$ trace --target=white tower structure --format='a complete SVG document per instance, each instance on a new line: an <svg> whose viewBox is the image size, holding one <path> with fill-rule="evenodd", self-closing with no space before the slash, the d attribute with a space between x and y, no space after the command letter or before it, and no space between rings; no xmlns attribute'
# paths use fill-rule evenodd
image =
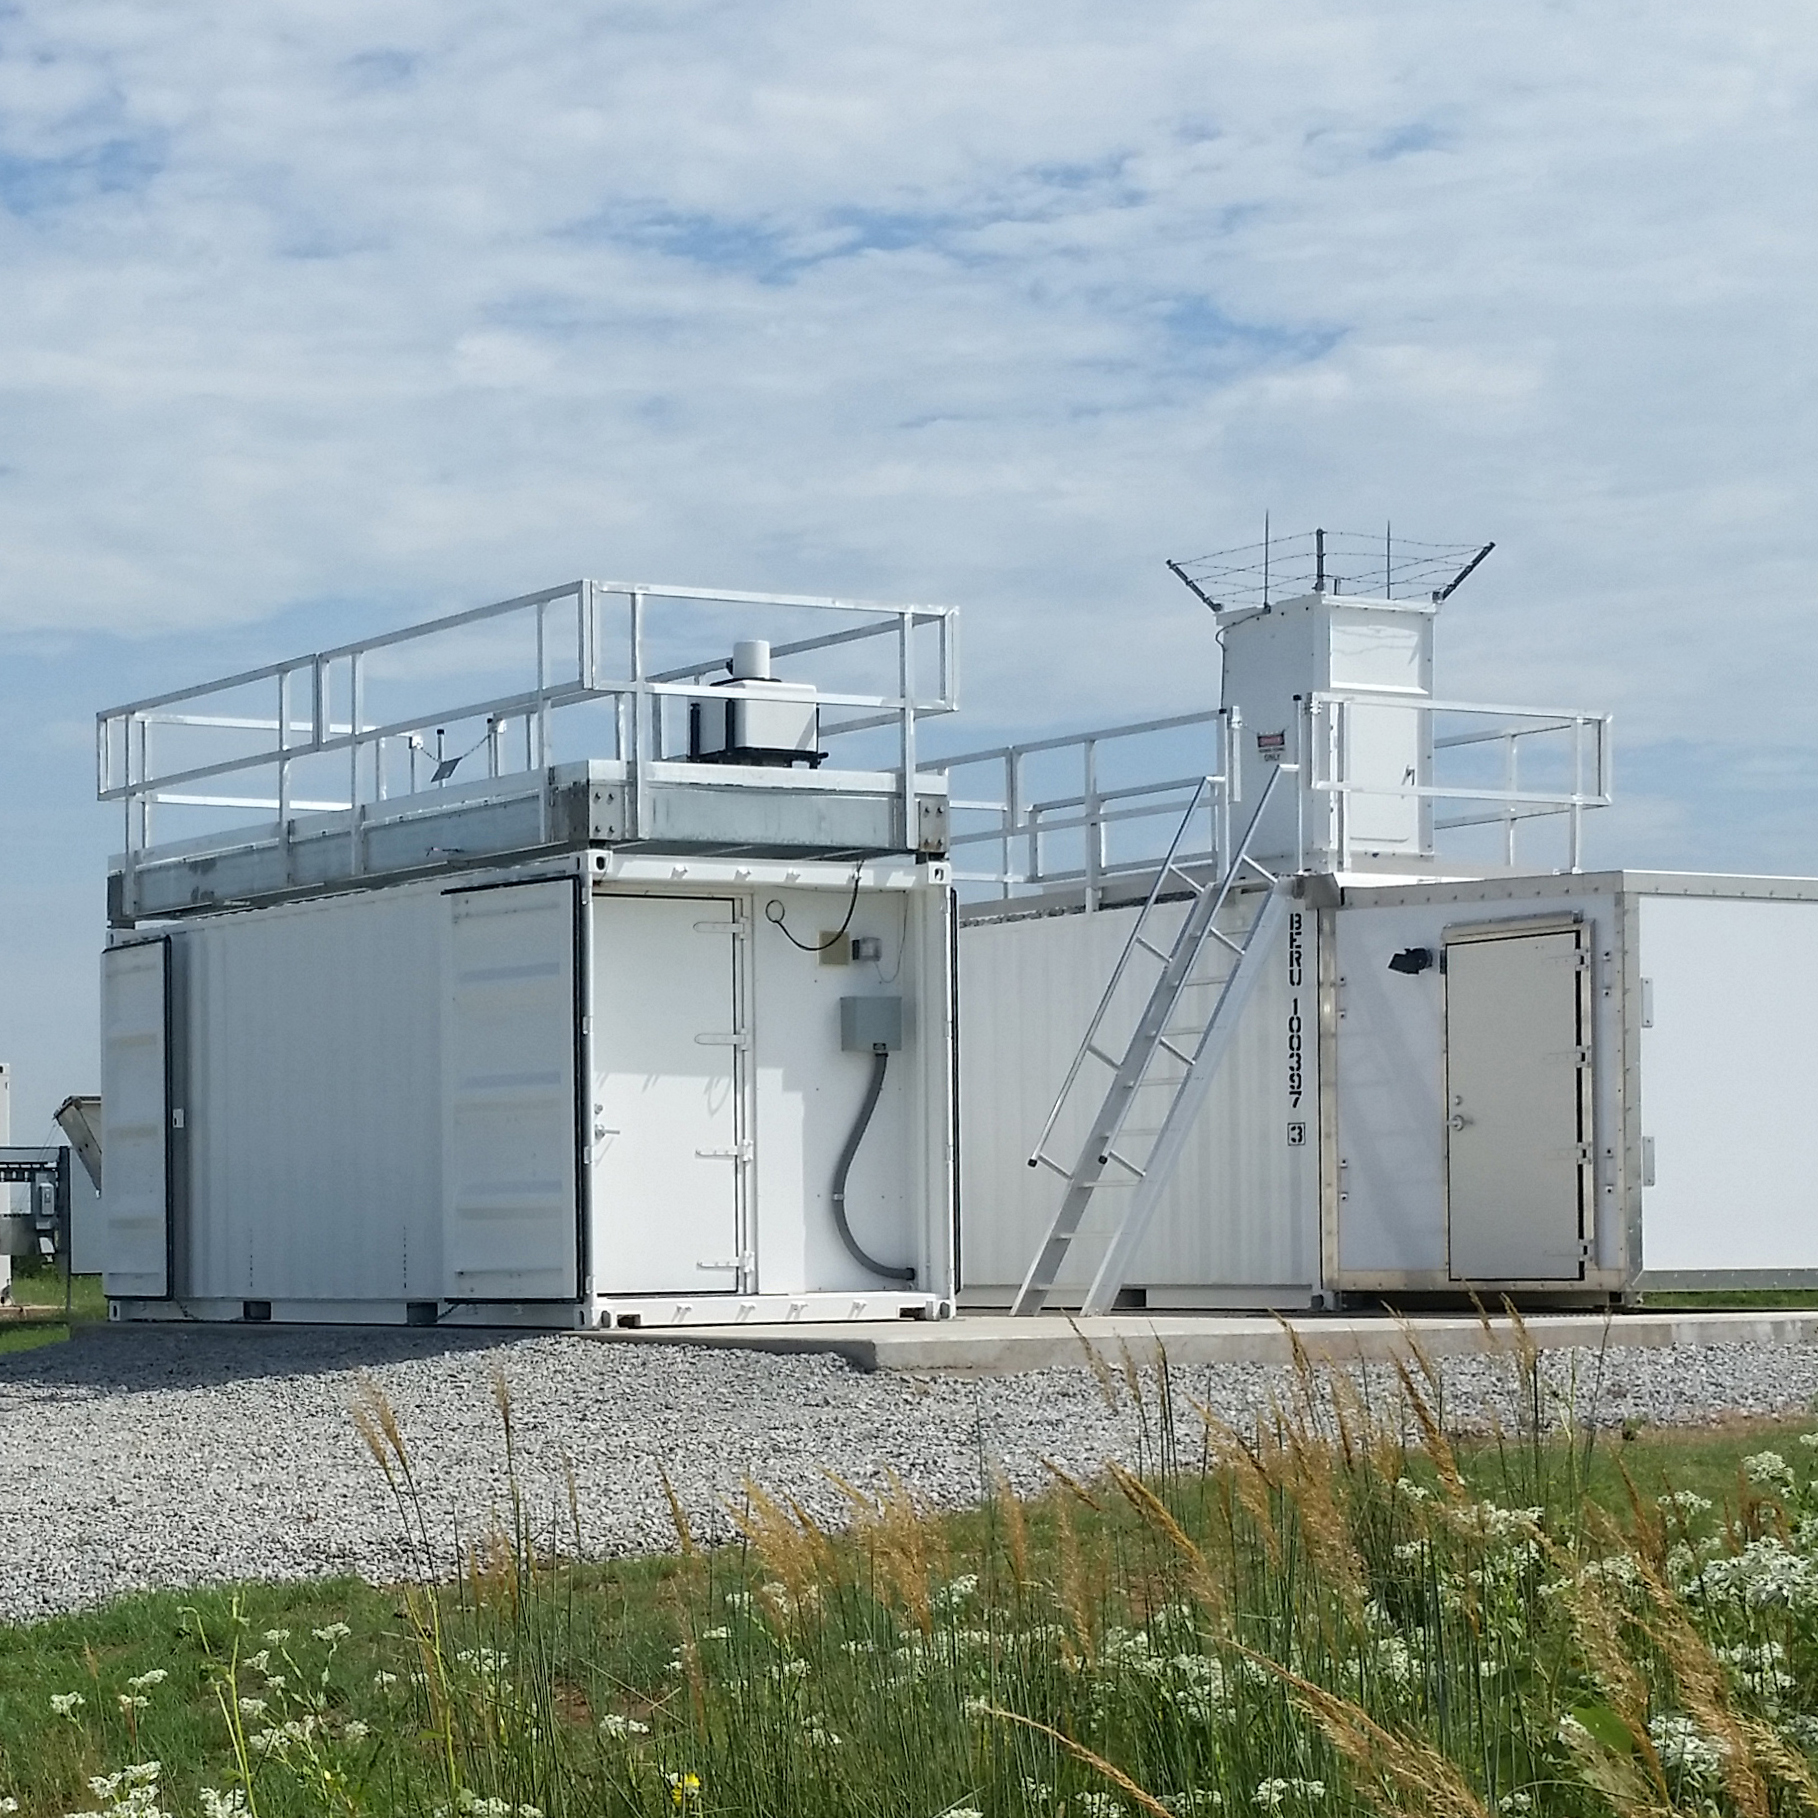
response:
<svg viewBox="0 0 1818 1818"><path fill-rule="evenodd" d="M1342 596L1322 589L1276 604L1221 614L1224 657L1222 704L1229 715L1239 774L1238 804L1260 802L1271 770L1283 763L1299 764L1296 788L1273 790L1253 851L1269 870L1342 873L1430 868L1434 850L1430 799L1418 792L1432 783L1433 626L1439 607L1434 601Z"/></svg>

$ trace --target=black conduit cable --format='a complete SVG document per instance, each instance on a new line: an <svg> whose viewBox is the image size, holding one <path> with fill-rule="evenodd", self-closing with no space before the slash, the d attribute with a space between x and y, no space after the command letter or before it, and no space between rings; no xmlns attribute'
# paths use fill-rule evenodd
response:
<svg viewBox="0 0 1818 1818"><path fill-rule="evenodd" d="M824 952L836 945L845 935L851 924L856 908L862 875L862 867L856 867L846 912L840 928L821 940L806 943L789 930L785 924L786 908L780 899L772 898L765 905L765 916L798 949L809 952Z"/></svg>
<svg viewBox="0 0 1818 1818"><path fill-rule="evenodd" d="M848 1174L879 1100L888 1065L888 1052L880 1046L874 1049L873 1071L867 1093L836 1167L831 1192L832 1209L839 1236L849 1254L871 1273L888 1280L914 1282L914 1268L892 1266L874 1259L859 1244L849 1225L845 1204Z"/></svg>

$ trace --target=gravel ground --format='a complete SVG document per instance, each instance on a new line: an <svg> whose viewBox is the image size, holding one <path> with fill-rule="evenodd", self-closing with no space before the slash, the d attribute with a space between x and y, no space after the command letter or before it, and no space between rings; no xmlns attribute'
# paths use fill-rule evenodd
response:
<svg viewBox="0 0 1818 1818"><path fill-rule="evenodd" d="M11 1540L0 1560L0 1620L27 1620L144 1586L353 1572L384 1581L408 1570L397 1508L349 1415L364 1377L378 1384L397 1413L438 1536L486 1521L504 1486L495 1372L509 1381L522 1479L535 1509L565 1508L564 1457L577 1480L584 1545L602 1553L657 1549L673 1542L659 1466L703 1536L727 1532L723 1506L747 1475L832 1517L845 1506L827 1471L873 1486L891 1466L921 1498L955 1505L977 1498L984 1459L997 1459L1020 1487L1044 1482L1043 1457L1078 1476L1135 1452L1137 1425L1128 1397L1114 1397L1083 1367L992 1379L862 1373L834 1358L533 1338L310 1329L214 1333L99 1329L68 1344L0 1358L0 1521ZM1798 1410L1818 1394L1818 1346L1736 1346L1549 1353L1545 1367L1557 1397L1608 1421L1684 1422ZM1293 1390L1288 1372L1269 1365L1222 1366L1178 1372L1175 1386L1185 1422L1188 1396L1241 1423ZM1516 1418L1510 1368L1496 1359L1457 1358L1445 1364L1448 1419L1466 1425Z"/></svg>

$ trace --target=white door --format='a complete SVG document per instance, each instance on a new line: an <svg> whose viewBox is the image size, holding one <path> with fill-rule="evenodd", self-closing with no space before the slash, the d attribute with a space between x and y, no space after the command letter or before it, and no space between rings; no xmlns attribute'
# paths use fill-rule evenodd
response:
<svg viewBox="0 0 1818 1818"><path fill-rule="evenodd" d="M1498 938L1450 940L1445 948L1447 1164L1450 1272L1455 1280L1580 1280L1589 1230L1590 1121L1587 974L1577 929Z"/></svg>
<svg viewBox="0 0 1818 1818"><path fill-rule="evenodd" d="M572 1299L579 1289L576 925L578 885L569 878L449 893L448 973L443 1036L444 1119L443 1182L444 1295L453 1300Z"/></svg>
<svg viewBox="0 0 1818 1818"><path fill-rule="evenodd" d="M111 1296L158 1298L170 1294L170 1151L172 1120L169 1089L167 1012L168 1008L169 942L157 940L105 950L102 963L102 1101L105 1120L103 1164L104 1289Z"/></svg>
<svg viewBox="0 0 1818 1818"><path fill-rule="evenodd" d="M739 1216L742 1153L738 1087L741 1074L736 907L726 899L601 896L594 901L593 1022L594 1142L593 1184L595 1289L604 1294L732 1292L749 1285L740 1259Z"/></svg>
<svg viewBox="0 0 1818 1818"><path fill-rule="evenodd" d="M1351 702L1344 708L1347 739L1345 776L1362 791L1345 797L1345 832L1350 852L1418 853L1422 848L1422 798L1410 791L1422 782L1422 718L1418 709L1400 704Z"/></svg>

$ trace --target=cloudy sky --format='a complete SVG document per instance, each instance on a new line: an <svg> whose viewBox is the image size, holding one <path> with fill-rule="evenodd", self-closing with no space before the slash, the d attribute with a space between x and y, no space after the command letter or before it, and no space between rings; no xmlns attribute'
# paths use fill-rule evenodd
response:
<svg viewBox="0 0 1818 1818"><path fill-rule="evenodd" d="M12 0L0 12L0 1045L16 1071L16 1137L35 1140L58 1097L95 1084L94 973L112 818L92 803L92 713L115 700L583 573L957 602L966 614L968 722L977 741L1203 703L1217 688L1210 627L1161 560L1316 522L1500 545L1441 623L1444 692L1614 708L1622 805L1594 835L1594 862L1818 871L1818 734L1806 693L1813 660L1818 33L1795 3L1261 0L989 0L354 5L350 0Z"/></svg>

